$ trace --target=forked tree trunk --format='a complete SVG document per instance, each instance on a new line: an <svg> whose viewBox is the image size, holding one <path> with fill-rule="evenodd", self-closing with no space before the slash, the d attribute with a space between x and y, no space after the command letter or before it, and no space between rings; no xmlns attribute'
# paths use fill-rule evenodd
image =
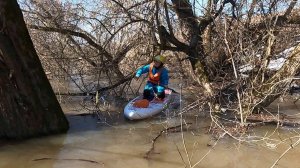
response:
<svg viewBox="0 0 300 168"><path fill-rule="evenodd" d="M203 45L203 40L201 36L203 33L205 29L209 24L210 21L203 21L200 23L198 23L197 19L192 9L192 6L189 1L183 0L172 0L174 7L176 13L182 23L182 29L188 31L187 36L185 40L189 42L189 46L188 51L184 52L189 55L189 61L190 61L197 79L198 83L204 88L206 93L209 97L213 97L214 95L214 91L210 84L209 73L208 71L206 62L204 60L204 54L205 56Z"/></svg>
<svg viewBox="0 0 300 168"><path fill-rule="evenodd" d="M42 66L35 50L27 29L20 9L16 0L1 0L0 3L0 138L24 138L41 135L64 132L68 130L68 123L56 98L49 82L42 68Z"/></svg>

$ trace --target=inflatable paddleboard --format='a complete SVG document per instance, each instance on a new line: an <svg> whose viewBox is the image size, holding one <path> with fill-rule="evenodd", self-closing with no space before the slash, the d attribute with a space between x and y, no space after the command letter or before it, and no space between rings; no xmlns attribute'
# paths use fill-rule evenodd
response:
<svg viewBox="0 0 300 168"><path fill-rule="evenodd" d="M140 108L133 106L134 102L143 98L143 96L139 96L132 100L125 106L124 111L124 115L127 119L131 120L135 120L148 118L153 116L159 113L165 109L166 109L169 102L170 102L172 90L165 89L165 95L166 95L163 101L159 101L155 100L155 99L149 102L149 106L146 108Z"/></svg>

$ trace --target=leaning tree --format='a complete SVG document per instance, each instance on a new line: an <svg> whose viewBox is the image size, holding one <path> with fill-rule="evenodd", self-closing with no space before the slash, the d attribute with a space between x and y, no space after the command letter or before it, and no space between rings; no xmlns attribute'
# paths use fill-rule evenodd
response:
<svg viewBox="0 0 300 168"><path fill-rule="evenodd" d="M39 59L32 42L25 24L22 13L16 0L0 0L0 76L0 120L1 124L0 129L0 137L5 138L23 138L41 135L64 132L68 130L68 123L57 100L49 82L44 72Z"/></svg>

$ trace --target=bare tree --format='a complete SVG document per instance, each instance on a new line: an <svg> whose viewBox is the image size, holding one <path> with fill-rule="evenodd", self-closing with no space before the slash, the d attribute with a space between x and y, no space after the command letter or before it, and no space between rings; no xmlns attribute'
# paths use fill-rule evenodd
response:
<svg viewBox="0 0 300 168"><path fill-rule="evenodd" d="M38 50L41 55L46 55L44 50L50 52L54 58L54 65L61 65L57 68L64 68L64 72L71 74L92 74L96 76L105 76L110 85L117 86L129 80L133 77L132 73L139 64L128 57L128 52L135 55L148 56L151 51L147 48L152 47L146 45L150 41L143 37L147 30L144 29L146 20L138 16L129 15L122 10L122 6L117 1L113 2L109 1L100 4L96 4L94 8L85 9L82 5L73 6L67 3L65 4L55 1L44 2L28 1L23 1L23 10L28 19L27 22L32 34L33 38L37 40ZM134 63L133 66L129 66L128 68L120 67L121 64L126 66L126 60ZM110 9L101 13L96 8L103 8ZM140 5L138 4L132 4L131 11ZM80 89L85 92L91 92L87 87ZM60 60L66 60L66 64L62 65ZM102 88L107 86L99 86L96 88Z"/></svg>

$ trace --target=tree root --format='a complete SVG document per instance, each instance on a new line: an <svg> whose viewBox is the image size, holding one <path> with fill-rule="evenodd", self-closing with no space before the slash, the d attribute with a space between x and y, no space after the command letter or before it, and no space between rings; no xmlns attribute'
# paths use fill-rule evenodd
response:
<svg viewBox="0 0 300 168"><path fill-rule="evenodd" d="M181 128L181 125L176 125L178 126L169 127L165 129L160 131L157 136L155 136L152 140L151 148L148 150L144 156L144 158L148 159L153 152L154 154L154 149L156 140L164 133L170 132L175 133L175 132L179 132L182 130L177 128ZM189 124L190 125L193 123L186 123L185 126L186 130Z"/></svg>

